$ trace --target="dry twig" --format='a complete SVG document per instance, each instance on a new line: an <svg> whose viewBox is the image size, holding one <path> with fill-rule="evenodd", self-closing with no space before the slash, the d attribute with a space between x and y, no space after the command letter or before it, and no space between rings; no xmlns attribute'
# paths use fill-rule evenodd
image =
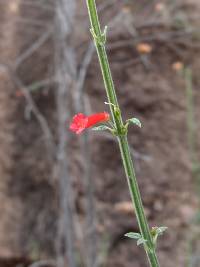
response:
<svg viewBox="0 0 200 267"><path fill-rule="evenodd" d="M12 81L13 81L17 88L20 88L27 102L28 107L30 111L32 111L39 123L45 137L46 143L48 150L50 150L50 154L52 158L55 158L55 144L54 142L52 133L47 122L45 118L40 111L34 101L29 91L25 85L22 82L10 66L3 64L5 65L2 65L8 72L10 76Z"/></svg>

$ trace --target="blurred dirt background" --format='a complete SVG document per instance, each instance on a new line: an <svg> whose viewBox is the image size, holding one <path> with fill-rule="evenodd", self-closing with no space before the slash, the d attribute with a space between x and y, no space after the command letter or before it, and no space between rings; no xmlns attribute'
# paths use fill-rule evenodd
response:
<svg viewBox="0 0 200 267"><path fill-rule="evenodd" d="M107 133L98 133L88 132L84 136L78 137L69 132L68 126L72 115L77 112L91 113L107 110L105 93L96 54L92 45L85 1L76 0L76 7L71 0L0 0L0 141L0 266L7 267L70 266L146 267L147 264L143 249L124 237L125 233L138 230L116 141ZM110 1L97 1L103 25L109 25L107 49L124 119L134 116L140 119L143 125L142 129L130 128L129 139L147 216L151 226L167 226L169 230L159 239L158 254L162 267L200 267L199 251L200 247L198 240L200 236L199 175L197 166L200 158L199 123L200 87L200 4L199 0L149 1L108 0ZM191 137L196 154L195 163L192 159L190 145ZM191 70L192 78L184 73L184 69ZM195 119L195 125L191 126L191 111ZM63 20L62 14L69 14L69 20ZM193 102L187 95L193 93Z"/></svg>

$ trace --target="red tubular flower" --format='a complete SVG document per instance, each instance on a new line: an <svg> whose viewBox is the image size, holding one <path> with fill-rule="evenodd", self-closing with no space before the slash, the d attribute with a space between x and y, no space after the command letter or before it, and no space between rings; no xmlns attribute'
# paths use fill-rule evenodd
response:
<svg viewBox="0 0 200 267"><path fill-rule="evenodd" d="M74 116L70 125L70 130L78 134L82 133L85 129L93 126L96 124L108 121L110 117L110 115L106 112L102 112L104 113L98 113L88 116L83 115L85 114L80 113Z"/></svg>

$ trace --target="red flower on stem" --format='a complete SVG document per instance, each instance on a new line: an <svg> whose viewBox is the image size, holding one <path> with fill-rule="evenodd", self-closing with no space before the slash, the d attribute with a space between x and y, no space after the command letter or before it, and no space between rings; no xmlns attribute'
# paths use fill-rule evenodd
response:
<svg viewBox="0 0 200 267"><path fill-rule="evenodd" d="M99 113L93 114L89 116L85 116L84 114L80 113L74 116L70 125L70 130L78 134L82 133L86 128L89 128L99 123L105 122L109 120L110 119L110 115L106 112L102 112L104 113Z"/></svg>

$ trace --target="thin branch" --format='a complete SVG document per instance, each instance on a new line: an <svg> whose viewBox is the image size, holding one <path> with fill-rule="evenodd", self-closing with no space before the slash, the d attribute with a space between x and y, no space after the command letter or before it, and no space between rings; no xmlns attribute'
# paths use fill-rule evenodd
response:
<svg viewBox="0 0 200 267"><path fill-rule="evenodd" d="M165 32L143 36L138 36L138 37L133 39L133 38L127 40L117 41L113 43L109 43L107 46L108 49L118 49L124 46L130 46L132 47L139 42L150 41L171 41L175 42L176 40L176 38L184 37L190 35L196 31L193 29L188 29L190 30L172 31Z"/></svg>
<svg viewBox="0 0 200 267"><path fill-rule="evenodd" d="M116 0L109 0L109 2L105 2L104 4L104 2L99 5L98 4L98 8L99 12L101 12L109 8L109 7L113 7L111 6L116 3Z"/></svg>
<svg viewBox="0 0 200 267"><path fill-rule="evenodd" d="M48 267L46 266L51 267L55 267L56 265L55 261L53 260L43 260L36 262L31 264L31 265L28 266L31 267Z"/></svg>
<svg viewBox="0 0 200 267"><path fill-rule="evenodd" d="M40 2L36 1L38 2L34 1L24 0L25 1L21 1L20 4L20 5L29 6L27 7L37 8L44 9L50 11L54 11L53 5L48 3L47 2L47 1ZM5 0L0 0L0 5L4 5L8 3L8 4L13 2L13 0L7 0L5 3Z"/></svg>
<svg viewBox="0 0 200 267"><path fill-rule="evenodd" d="M39 81L37 81L31 84L26 86L26 87L29 92L33 92L38 90L45 86L52 85L54 83L56 83L56 79L53 77L54 78L50 78Z"/></svg>
<svg viewBox="0 0 200 267"><path fill-rule="evenodd" d="M29 1L25 0L26 1L22 1L21 5L22 3L22 5L31 7L35 8L44 9L50 11L54 11L54 9L53 5L47 3L47 1L40 2L38 3L37 1L37 3L33 1Z"/></svg>
<svg viewBox="0 0 200 267"><path fill-rule="evenodd" d="M68 261L68 267L77 267L76 250L75 222L74 218L75 210L74 195L71 175L69 173L69 159L67 151L70 138L66 130L66 122L69 118L69 108L70 94L76 75L76 62L73 47L70 46L68 41L73 31L73 24L75 13L76 2L73 0L57 0L55 8L55 68L57 84L56 96L57 104L58 128L58 139L57 162L59 192L59 209L58 232L56 243L57 260L57 267L62 267L66 266L66 258Z"/></svg>
<svg viewBox="0 0 200 267"><path fill-rule="evenodd" d="M144 161L149 162L153 159L148 155L143 154L137 151L131 147L130 146L130 150L132 157L134 154L135 159ZM112 140L113 142L117 142L116 138L108 133L107 132L103 132L102 135L104 137L109 140Z"/></svg>
<svg viewBox="0 0 200 267"><path fill-rule="evenodd" d="M30 57L45 43L50 37L53 31L52 28L50 28L46 30L45 33L40 36L30 47L17 58L14 64L14 69L16 69L26 60Z"/></svg>
<svg viewBox="0 0 200 267"><path fill-rule="evenodd" d="M50 150L52 158L56 157L55 156L55 144L54 142L52 133L47 122L45 118L40 111L32 98L30 93L27 89L27 88L22 82L10 66L4 64L0 66L2 66L7 70L12 80L16 86L22 90L22 92L25 98L30 109L33 113L38 121L45 137L47 148Z"/></svg>
<svg viewBox="0 0 200 267"><path fill-rule="evenodd" d="M77 112L80 108L79 107L82 100L83 94L84 85L88 69L90 63L95 49L93 42L92 41L89 45L84 57L83 62L79 71L77 79L75 94L75 105Z"/></svg>
<svg viewBox="0 0 200 267"><path fill-rule="evenodd" d="M13 20L17 23L21 23L27 25L25 26L30 25L28 26L43 27L41 28L45 27L45 29L48 25L47 21L39 20L32 19L24 17L19 17L21 16L17 17Z"/></svg>

